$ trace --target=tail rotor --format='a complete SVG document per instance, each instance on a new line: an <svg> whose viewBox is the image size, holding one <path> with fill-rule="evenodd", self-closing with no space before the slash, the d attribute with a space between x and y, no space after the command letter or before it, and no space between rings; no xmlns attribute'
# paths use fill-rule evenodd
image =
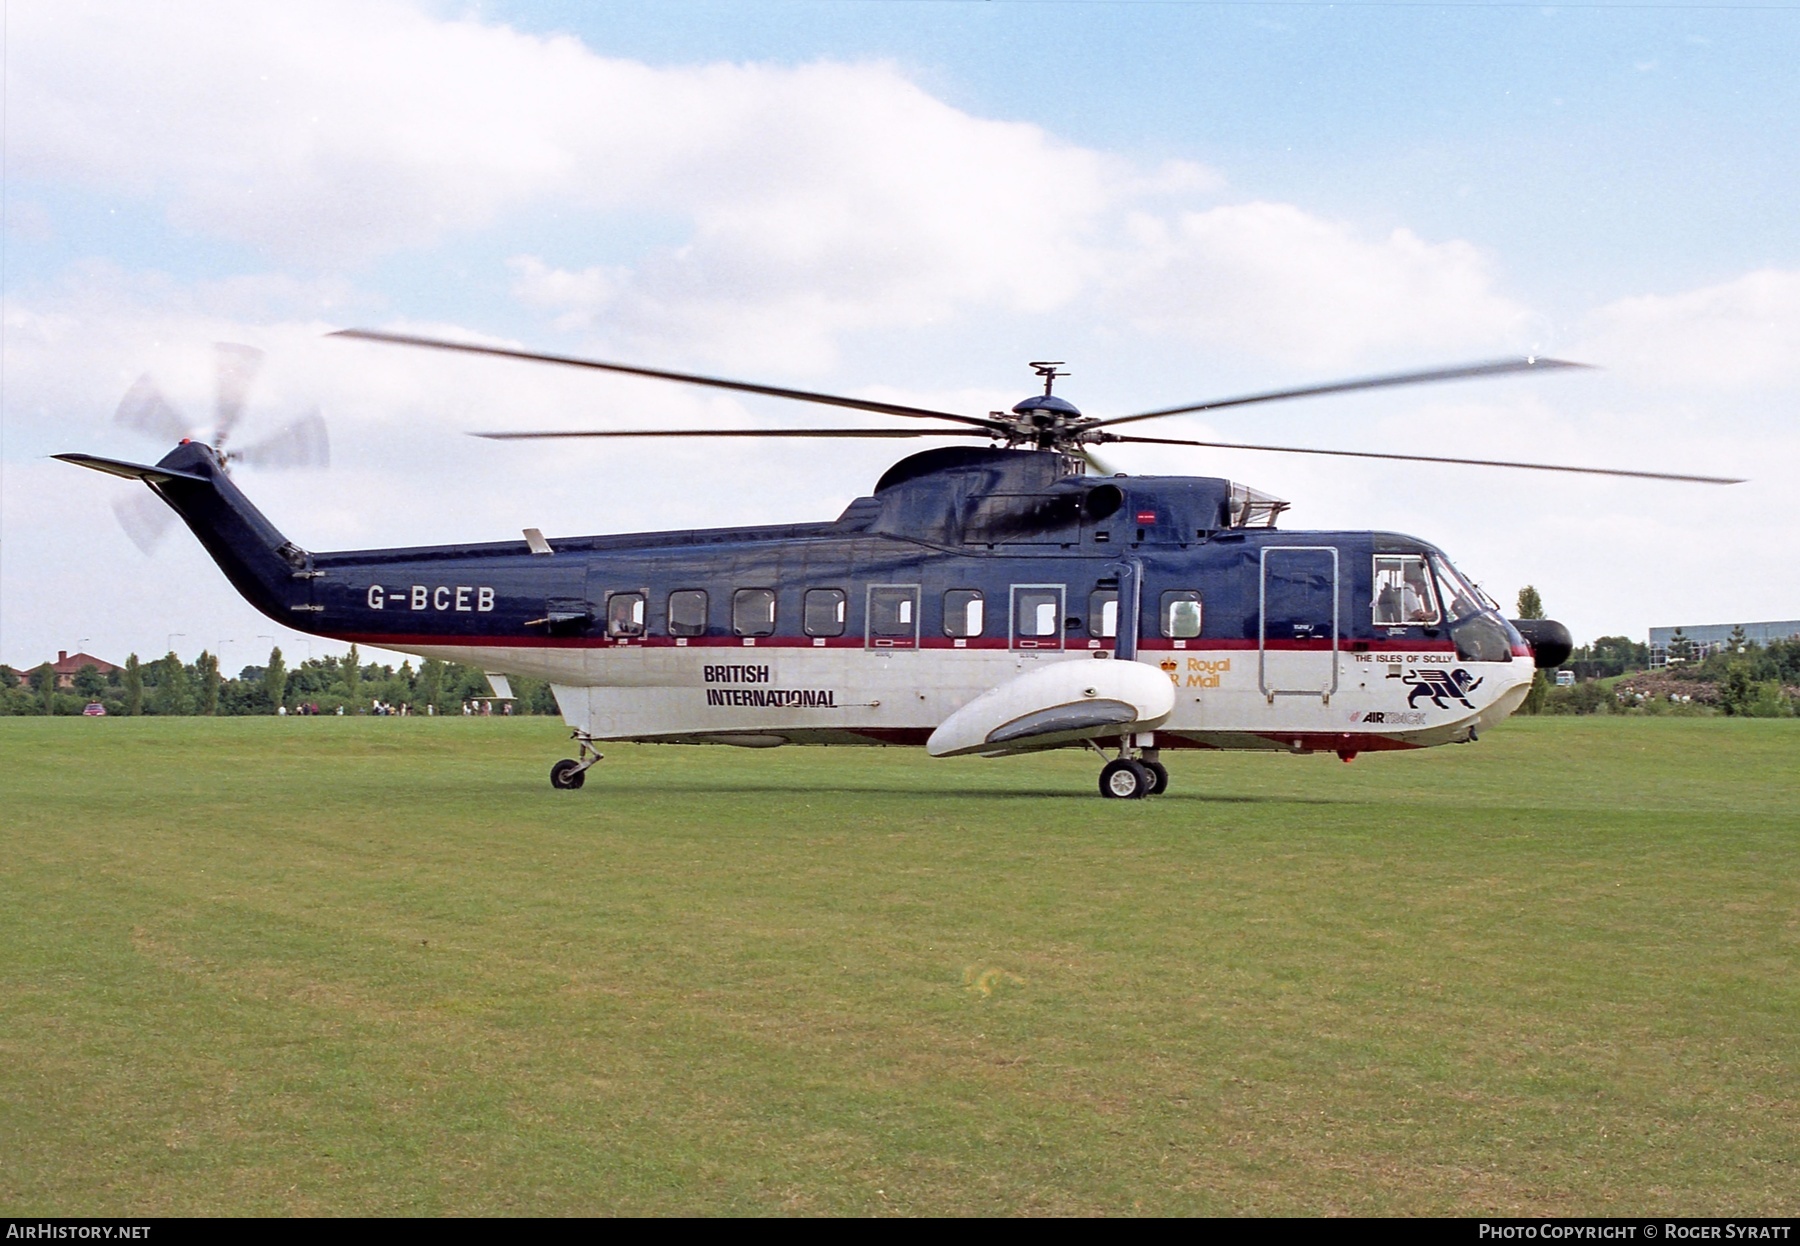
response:
<svg viewBox="0 0 1800 1246"><path fill-rule="evenodd" d="M220 342L216 346L216 396L213 431L209 442L226 472L234 462L265 470L322 469L330 465L329 437L324 419L316 408L239 449L226 449L247 410L250 390L260 370L265 353L253 346ZM115 424L167 444L192 439L196 431L162 393L150 374L140 377L124 395L114 415ZM141 494L114 502L114 512L127 535L144 554L151 554L172 525L174 514L157 499Z"/></svg>
<svg viewBox="0 0 1800 1246"><path fill-rule="evenodd" d="M128 538L147 556L153 553L174 523L175 514L160 498L149 493L135 490L131 493L114 498L112 506L115 516Z"/></svg>

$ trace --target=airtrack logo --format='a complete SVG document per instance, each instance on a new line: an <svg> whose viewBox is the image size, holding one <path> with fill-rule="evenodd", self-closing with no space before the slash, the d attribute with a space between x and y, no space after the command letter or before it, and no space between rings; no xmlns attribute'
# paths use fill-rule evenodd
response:
<svg viewBox="0 0 1800 1246"><path fill-rule="evenodd" d="M1426 714L1422 711L1352 711L1349 716L1349 721L1354 724L1381 726L1414 726L1423 725L1426 721Z"/></svg>

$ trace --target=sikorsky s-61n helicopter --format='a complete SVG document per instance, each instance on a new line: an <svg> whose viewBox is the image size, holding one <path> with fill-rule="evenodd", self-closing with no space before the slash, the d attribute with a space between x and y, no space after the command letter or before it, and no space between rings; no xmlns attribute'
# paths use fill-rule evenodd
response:
<svg viewBox="0 0 1800 1246"><path fill-rule="evenodd" d="M1167 416L1312 396L1580 366L1555 359L1526 358L1356 379L1103 418L1087 416L1053 390L1059 363L1033 363L1044 389L1005 412L970 415L598 361L365 330L345 330L343 337L627 374L901 417L910 427L482 433L491 438L644 437L970 438L990 444L929 449L899 461L835 520L819 523L546 539L536 528L509 542L327 553L306 551L277 531L230 479L223 447L185 438L153 467L74 453L60 459L143 482L187 523L236 588L269 618L320 636L481 666L504 698L509 675L548 679L580 753L551 767L553 787L579 789L605 740L732 744L923 745L932 756L997 756L1077 745L1101 754L1100 794L1135 799L1166 789L1166 749L1245 749L1356 754L1469 742L1520 706L1536 668L1558 666L1570 653L1570 633L1554 621L1512 620L1432 544L1396 532L1278 530L1286 502L1226 479L1086 473L1098 445L1127 443L1248 449L1560 471L1722 484L1717 477L1429 456L1245 445L1129 434L1120 427ZM121 423L168 428L167 406L141 381L121 409ZM292 458L323 449L323 433L303 420L272 440ZM246 355L228 347L220 408L241 408Z"/></svg>

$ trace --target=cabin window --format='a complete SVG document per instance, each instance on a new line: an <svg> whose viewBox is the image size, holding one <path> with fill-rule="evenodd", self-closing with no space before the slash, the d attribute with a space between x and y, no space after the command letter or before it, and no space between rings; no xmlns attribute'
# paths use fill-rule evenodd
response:
<svg viewBox="0 0 1800 1246"><path fill-rule="evenodd" d="M1014 587L1014 641L1047 641L1059 644L1062 628L1061 591L1059 587Z"/></svg>
<svg viewBox="0 0 1800 1246"><path fill-rule="evenodd" d="M1173 638L1196 638L1202 633L1202 607L1200 593L1192 590L1170 590L1161 595L1161 628L1163 636Z"/></svg>
<svg viewBox="0 0 1800 1246"><path fill-rule="evenodd" d="M1088 600L1088 633L1092 638L1115 638L1118 630L1118 590L1102 589L1090 593Z"/></svg>
<svg viewBox="0 0 1800 1246"><path fill-rule="evenodd" d="M645 594L638 592L619 592L610 595L607 602L607 634L612 637L631 637L640 636L644 633L645 611Z"/></svg>
<svg viewBox="0 0 1800 1246"><path fill-rule="evenodd" d="M761 588L738 589L733 595L733 631L740 636L764 636L772 634L775 630L776 598L773 590Z"/></svg>
<svg viewBox="0 0 1800 1246"><path fill-rule="evenodd" d="M918 588L911 586L872 586L869 591L869 636L891 642L916 639L918 627Z"/></svg>
<svg viewBox="0 0 1800 1246"><path fill-rule="evenodd" d="M708 594L703 590L678 590L670 594L668 601L668 632L674 636L704 636L708 621Z"/></svg>
<svg viewBox="0 0 1800 1246"><path fill-rule="evenodd" d="M1373 624L1377 626L1403 626L1437 623L1440 614L1425 558L1420 555L1379 554L1374 557Z"/></svg>
<svg viewBox="0 0 1800 1246"><path fill-rule="evenodd" d="M847 617L847 595L840 589L808 589L803 598L803 624L806 635L816 637L837 637L845 633Z"/></svg>
<svg viewBox="0 0 1800 1246"><path fill-rule="evenodd" d="M947 636L959 638L977 637L983 634L985 605L983 593L978 590L953 589L945 592L943 600L944 617L943 628Z"/></svg>

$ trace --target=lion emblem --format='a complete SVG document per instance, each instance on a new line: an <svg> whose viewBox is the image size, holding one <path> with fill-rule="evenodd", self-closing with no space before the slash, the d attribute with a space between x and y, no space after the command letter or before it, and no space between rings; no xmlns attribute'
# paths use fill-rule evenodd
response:
<svg viewBox="0 0 1800 1246"><path fill-rule="evenodd" d="M1414 708L1422 697L1429 698L1437 708L1448 708L1447 699L1459 702L1466 708L1475 708L1466 695L1480 686L1484 679L1472 677L1463 667L1448 671L1433 669L1409 671L1402 681L1413 689L1408 698L1408 708Z"/></svg>

